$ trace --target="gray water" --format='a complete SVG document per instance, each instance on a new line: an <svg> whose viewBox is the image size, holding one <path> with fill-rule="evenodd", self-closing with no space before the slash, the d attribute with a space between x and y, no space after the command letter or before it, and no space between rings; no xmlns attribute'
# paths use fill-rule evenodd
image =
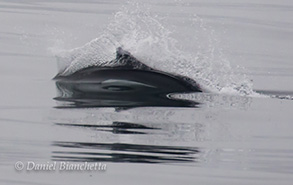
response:
<svg viewBox="0 0 293 185"><path fill-rule="evenodd" d="M58 71L56 59L54 55L60 51L80 47L99 36L112 20L114 15L126 2L121 0L111 1L88 0L84 1L67 0L59 1L33 0L0 0L0 70L1 74L0 119L1 126L0 135L0 184L119 184L292 184L293 162L292 104L293 88L292 78L293 72L292 54L293 26L293 2L288 0L276 1L269 0L249 1L210 0L206 1L144 1L151 11L168 29L173 31L171 36L180 42L182 50L198 53L198 46L204 48L201 55L205 56L205 48L221 50L221 56L214 57L215 61L224 58L235 70L253 80L253 89L271 96L229 94L219 93L185 94L177 97L202 102L200 106L193 108L159 107L149 107L118 110L114 108L60 109L55 108L58 103L52 99L56 96L56 87L52 79ZM72 160L82 162L101 162L107 165L106 171L17 171L14 164L18 161L24 162L47 163ZM192 26L188 20L192 13L201 21ZM207 52L208 58L217 53ZM216 68L211 68L212 72L217 74Z"/></svg>

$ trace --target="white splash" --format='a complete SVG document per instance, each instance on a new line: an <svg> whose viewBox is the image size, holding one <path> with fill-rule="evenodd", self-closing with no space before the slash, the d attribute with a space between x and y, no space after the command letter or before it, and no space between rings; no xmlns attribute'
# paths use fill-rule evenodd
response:
<svg viewBox="0 0 293 185"><path fill-rule="evenodd" d="M214 92L239 94L244 95L249 95L253 93L252 86L252 82L246 77L245 73L236 74L230 65L229 61L224 58L215 38L213 30L206 27L202 19L196 16L192 15L190 21L196 33L200 32L205 34L206 44L200 47L195 52L185 51L180 47L176 39L171 36L172 32L164 26L163 22L158 21L157 16L151 14L146 6L135 3L129 3L116 13L112 21L101 35L101 36L95 39L83 46L69 51L58 54L57 58L59 65L59 75L69 75L80 69L90 66L112 66L111 62L115 57L116 48L121 47L129 52L139 60L151 67L162 71L187 76L195 80L204 88ZM197 43L187 43L196 45ZM192 42L197 39L191 39Z"/></svg>

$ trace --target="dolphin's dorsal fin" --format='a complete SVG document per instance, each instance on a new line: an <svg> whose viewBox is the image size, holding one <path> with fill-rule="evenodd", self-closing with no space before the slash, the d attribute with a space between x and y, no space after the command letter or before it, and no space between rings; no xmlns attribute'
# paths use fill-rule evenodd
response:
<svg viewBox="0 0 293 185"><path fill-rule="evenodd" d="M127 51L122 49L122 47L118 47L116 50L116 58L117 60L123 56L131 56L130 52Z"/></svg>
<svg viewBox="0 0 293 185"><path fill-rule="evenodd" d="M152 68L144 64L137 59L129 52L125 50L120 47L119 46L116 50L116 59L112 61L117 64L119 65L116 67L131 69L149 70L153 70Z"/></svg>

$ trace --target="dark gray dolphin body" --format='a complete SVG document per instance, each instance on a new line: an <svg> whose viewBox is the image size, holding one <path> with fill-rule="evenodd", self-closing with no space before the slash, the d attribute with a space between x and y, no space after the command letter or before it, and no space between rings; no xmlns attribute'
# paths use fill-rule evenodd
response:
<svg viewBox="0 0 293 185"><path fill-rule="evenodd" d="M76 107L126 107L149 106L179 106L188 107L196 105L198 103L187 101L170 99L168 95L172 93L199 92L203 92L196 82L189 78L156 70L142 63L135 58L128 52L118 48L116 58L112 61L113 67L101 67L93 66L82 69L68 76L63 76L57 75L54 79L60 95L54 99L59 101L68 102L67 106Z"/></svg>

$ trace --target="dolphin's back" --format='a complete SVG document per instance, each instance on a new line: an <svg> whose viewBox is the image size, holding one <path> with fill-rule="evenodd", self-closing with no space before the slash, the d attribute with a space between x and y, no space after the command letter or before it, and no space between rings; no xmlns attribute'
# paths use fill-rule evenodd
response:
<svg viewBox="0 0 293 185"><path fill-rule="evenodd" d="M71 101L76 103L76 101L86 100L87 102L99 100L101 106L112 106L139 105L158 106L160 105L165 106L174 105L175 101L167 98L167 95L171 93L197 92L201 92L200 88L196 83L196 82L188 78L156 70L146 65L139 61L128 52L118 47L116 57L111 63L117 63L112 67L101 67L93 66L82 69L68 76L56 76L54 79L61 96L56 98L57 100L64 101Z"/></svg>

